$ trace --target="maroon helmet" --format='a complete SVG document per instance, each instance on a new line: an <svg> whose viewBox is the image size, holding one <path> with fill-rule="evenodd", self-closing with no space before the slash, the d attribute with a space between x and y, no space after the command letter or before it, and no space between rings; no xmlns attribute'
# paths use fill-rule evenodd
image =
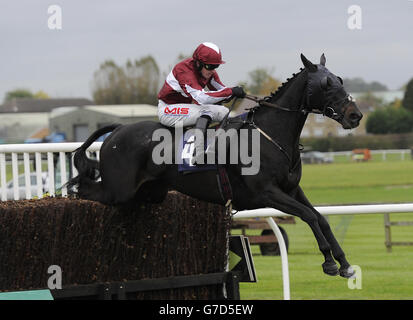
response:
<svg viewBox="0 0 413 320"><path fill-rule="evenodd" d="M221 51L218 46L212 43L208 42L204 42L197 47L193 54L193 59L200 61L205 64L216 65L222 64L226 63L222 59Z"/></svg>

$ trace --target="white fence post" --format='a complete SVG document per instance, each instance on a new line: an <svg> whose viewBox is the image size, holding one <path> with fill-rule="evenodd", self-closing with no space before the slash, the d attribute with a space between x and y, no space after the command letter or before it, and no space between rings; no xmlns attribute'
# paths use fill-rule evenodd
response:
<svg viewBox="0 0 413 320"><path fill-rule="evenodd" d="M54 160L53 153L51 152L47 152L48 173L48 179L49 177L48 185L49 195L51 196L55 196L54 169Z"/></svg>
<svg viewBox="0 0 413 320"><path fill-rule="evenodd" d="M273 231L277 239L279 246L282 265L283 285L284 300L290 300L290 284L289 277L288 256L286 246L283 235L282 234L278 226L272 217L267 217L269 218L266 218L268 224L269 224Z"/></svg>
<svg viewBox="0 0 413 320"><path fill-rule="evenodd" d="M7 196L6 183L7 183L6 178L6 158L4 153L0 153L0 166L1 184L1 200L3 201L7 200Z"/></svg>
<svg viewBox="0 0 413 320"><path fill-rule="evenodd" d="M25 191L26 199L30 199L32 198L31 191L31 179L30 164L30 160L29 153L25 152L23 154L24 167L25 183Z"/></svg>
<svg viewBox="0 0 413 320"><path fill-rule="evenodd" d="M13 183L13 192L14 200L18 200L19 198L19 190L18 171L18 158L17 153L13 152L12 155L12 165Z"/></svg>
<svg viewBox="0 0 413 320"><path fill-rule="evenodd" d="M60 168L61 176L62 195L63 197L67 196L67 189L65 186L66 181L67 183L66 172L66 156L65 152L60 152L59 155Z"/></svg>
<svg viewBox="0 0 413 320"><path fill-rule="evenodd" d="M43 194L43 186L42 167L41 154L40 152L36 152L35 155L35 164L36 176L37 188L36 186L37 196L39 198L41 198Z"/></svg>
<svg viewBox="0 0 413 320"><path fill-rule="evenodd" d="M29 199L35 196L42 198L44 193L43 182L45 178L48 182L46 186L50 195L54 196L61 187L62 196L67 196L67 188L63 186L67 181L67 176L68 170L66 162L66 153L71 153L83 144L79 143L49 143L27 144L0 144L0 173L1 201L11 200L10 193L12 193L12 200L20 200L20 193L23 192L24 198ZM24 178L20 179L21 186L19 186L19 158L23 157ZM31 154L34 154L34 159L36 183L32 182L32 176L30 160ZM94 142L88 149L88 151L99 152L102 142ZM13 185L13 190L7 190L7 174L11 174ZM61 183L56 187L55 174L55 170L59 170L61 175ZM47 169L43 173L44 165L42 159L42 154L46 156L47 160ZM53 155L59 153L59 163L55 169L54 156ZM73 176L77 175L77 170L72 170ZM11 164L7 159L11 154ZM9 167L11 165L11 171Z"/></svg>

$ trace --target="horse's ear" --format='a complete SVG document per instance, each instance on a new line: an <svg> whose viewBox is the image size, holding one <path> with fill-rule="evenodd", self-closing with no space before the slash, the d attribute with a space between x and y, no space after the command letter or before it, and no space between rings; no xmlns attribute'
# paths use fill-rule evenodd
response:
<svg viewBox="0 0 413 320"><path fill-rule="evenodd" d="M324 53L323 53L320 58L320 64L323 66L325 66L326 62L326 59Z"/></svg>
<svg viewBox="0 0 413 320"><path fill-rule="evenodd" d="M310 61L301 53L301 58L302 62L306 69L307 68L310 72L314 72L317 71L317 66L315 65Z"/></svg>

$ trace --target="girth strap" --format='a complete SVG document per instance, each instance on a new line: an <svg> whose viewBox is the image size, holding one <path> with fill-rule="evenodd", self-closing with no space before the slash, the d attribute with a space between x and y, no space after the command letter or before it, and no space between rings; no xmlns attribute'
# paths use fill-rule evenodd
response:
<svg viewBox="0 0 413 320"><path fill-rule="evenodd" d="M224 165L218 165L217 168L217 177L219 190L222 197L228 210L232 210L232 203L233 195L231 185Z"/></svg>

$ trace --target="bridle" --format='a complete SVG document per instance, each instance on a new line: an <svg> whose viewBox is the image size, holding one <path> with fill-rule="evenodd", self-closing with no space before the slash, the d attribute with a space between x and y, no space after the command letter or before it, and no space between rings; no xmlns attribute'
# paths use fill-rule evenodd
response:
<svg viewBox="0 0 413 320"><path fill-rule="evenodd" d="M317 114L321 114L339 122L340 124L343 119L345 115L345 112L340 113L342 114L337 113L334 107L340 107L340 108L346 104L352 102L354 102L354 100L350 94L347 94L344 98L336 100L337 101L326 101L322 111L318 111L317 109L312 109L311 113L312 112Z"/></svg>
<svg viewBox="0 0 413 320"><path fill-rule="evenodd" d="M255 123L254 118L255 111L261 106L273 108L287 112L301 112L306 115L310 113L322 114L339 122L341 122L345 116L345 112L338 114L333 107L342 106L347 102L354 102L354 100L350 94L346 94L344 98L333 101L327 98L322 108L318 108L312 107L309 103L308 88L308 84L307 82L305 92L305 99L302 100L307 103L301 103L300 107L294 109L278 105L280 104L268 101L273 97L269 96L262 98L252 95L246 95L245 98L256 102L259 105L249 109L248 118L243 122L253 127L258 131L278 149L282 152L291 165L292 161L291 158L285 149ZM321 88L325 88L327 84L327 76L321 80ZM291 172L295 168L299 161L290 169Z"/></svg>
<svg viewBox="0 0 413 320"><path fill-rule="evenodd" d="M334 101L330 101L330 99L327 99L322 108L318 108L312 107L308 104L307 105L303 104L297 109L292 109L287 107L283 107L276 103L269 102L270 96L262 98L252 95L246 95L245 98L254 101L258 104L258 107L261 106L269 107L288 112L302 112L306 114L310 113L321 114L328 117L340 122L344 117L344 113L338 114L335 110L334 106L341 106L345 104L345 102L354 102L353 97L348 93L344 98ZM309 100L307 95L307 101Z"/></svg>

